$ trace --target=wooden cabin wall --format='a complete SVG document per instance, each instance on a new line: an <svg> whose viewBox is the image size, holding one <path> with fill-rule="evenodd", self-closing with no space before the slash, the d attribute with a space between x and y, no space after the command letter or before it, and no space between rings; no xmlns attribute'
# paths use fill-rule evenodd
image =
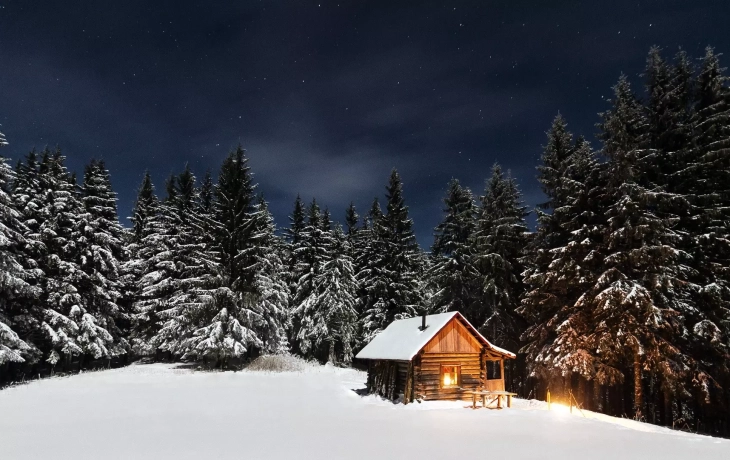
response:
<svg viewBox="0 0 730 460"><path fill-rule="evenodd" d="M415 397L427 400L452 400L471 399L471 395L457 388L441 388L440 381L440 373L441 365L461 365L461 389L476 389L482 386L486 376L486 371L479 353L423 353L415 359L414 368Z"/></svg>
<svg viewBox="0 0 730 460"><path fill-rule="evenodd" d="M411 389L412 385L409 381L409 373L411 369L410 362L381 360L376 361L371 361L368 370L367 387L368 393L380 395L385 398L395 402L403 394L405 402L409 402L413 400ZM411 393L408 398L405 397L407 393Z"/></svg>
<svg viewBox="0 0 730 460"><path fill-rule="evenodd" d="M460 321L456 320L452 320L441 330L423 347L423 353L480 353L482 346Z"/></svg>

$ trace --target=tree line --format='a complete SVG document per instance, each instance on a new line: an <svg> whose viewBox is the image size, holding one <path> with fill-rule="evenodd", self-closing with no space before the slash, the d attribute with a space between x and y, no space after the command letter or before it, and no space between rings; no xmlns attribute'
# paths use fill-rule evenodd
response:
<svg viewBox="0 0 730 460"><path fill-rule="evenodd" d="M242 146L229 153L215 179L209 171L200 181L189 167L168 178L159 197L148 172L140 185L129 229L120 224L109 174L102 160L89 162L80 181L65 168L65 158L57 148L30 153L13 168L4 157L0 167L0 381L142 356L190 361L226 369L261 353L292 352L322 361L349 366L355 353L394 320L422 314L458 310L494 343L520 353L505 368L507 383L524 397L544 398L547 390L564 402L571 396L590 409L676 427L730 435L730 90L718 55L710 47L696 63L683 51L667 61L658 48L651 48L643 76L644 94L635 92L622 74L606 109L598 118L598 148L568 130L567 121L558 114L550 127L536 176L547 200L536 208L537 229L528 231L527 211L515 178L495 164L480 196L454 179L449 182L431 250L425 253L417 244L398 171L390 174L382 207L377 197L361 217L352 203L344 212L344 227L316 202L296 198L288 227L280 233L254 180Z"/></svg>

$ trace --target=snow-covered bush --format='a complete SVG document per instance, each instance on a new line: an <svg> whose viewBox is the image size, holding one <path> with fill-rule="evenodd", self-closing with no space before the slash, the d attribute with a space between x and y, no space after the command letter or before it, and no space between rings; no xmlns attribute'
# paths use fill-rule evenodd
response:
<svg viewBox="0 0 730 460"><path fill-rule="evenodd" d="M263 355L253 360L247 367L248 370L256 371L277 372L298 372L302 371L311 364L299 357L287 354L280 355Z"/></svg>

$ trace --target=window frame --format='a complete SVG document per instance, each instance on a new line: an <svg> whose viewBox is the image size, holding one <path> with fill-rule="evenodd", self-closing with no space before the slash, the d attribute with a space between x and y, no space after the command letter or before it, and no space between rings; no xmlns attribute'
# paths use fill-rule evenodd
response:
<svg viewBox="0 0 730 460"><path fill-rule="evenodd" d="M439 388L444 389L453 388L457 388L461 387L462 380L461 369L461 364L452 365L450 364L440 364L439 383ZM456 379L456 383L449 385L445 385L443 378L446 373L444 370L446 368L455 368Z"/></svg>

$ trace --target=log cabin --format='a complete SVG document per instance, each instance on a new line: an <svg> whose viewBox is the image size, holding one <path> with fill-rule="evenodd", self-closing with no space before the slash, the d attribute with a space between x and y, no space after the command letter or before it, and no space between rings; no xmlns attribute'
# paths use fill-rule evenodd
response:
<svg viewBox="0 0 730 460"><path fill-rule="evenodd" d="M467 390L505 391L504 378L504 359L515 359L515 354L492 344L483 336L457 311L394 321L357 354L356 359L368 360L367 390L390 400L407 404L416 400L456 400L473 398Z"/></svg>

